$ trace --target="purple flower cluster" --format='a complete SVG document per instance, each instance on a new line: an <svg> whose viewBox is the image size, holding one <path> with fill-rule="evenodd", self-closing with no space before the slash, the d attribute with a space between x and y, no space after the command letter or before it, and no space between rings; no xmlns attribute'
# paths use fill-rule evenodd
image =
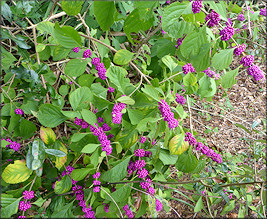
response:
<svg viewBox="0 0 267 219"><path fill-rule="evenodd" d="M184 65L182 68L184 74L188 74L190 72L195 72L195 68L193 67L191 63L187 63L189 64Z"/></svg>
<svg viewBox="0 0 267 219"><path fill-rule="evenodd" d="M129 218L133 218L134 216L131 210L130 210L128 205L126 204L123 208L123 209L128 217Z"/></svg>
<svg viewBox="0 0 267 219"><path fill-rule="evenodd" d="M202 3L203 5L203 1L201 0L195 0L197 1L193 1L192 6L192 10L194 14L199 13L201 8L203 7Z"/></svg>
<svg viewBox="0 0 267 219"><path fill-rule="evenodd" d="M217 73L216 75L215 72L210 69L210 67L207 68L207 69L203 71L208 77L213 78L216 80L218 80L220 77L221 76Z"/></svg>
<svg viewBox="0 0 267 219"><path fill-rule="evenodd" d="M95 124L96 127L95 127L91 125L89 125L91 132L92 130L93 135L98 136L98 140L100 141L102 149L102 151L106 151L106 154L109 155L112 153L112 149L113 149L110 143L110 141L107 136L104 132L103 128L98 126L99 125Z"/></svg>
<svg viewBox="0 0 267 219"><path fill-rule="evenodd" d="M254 56L252 55L247 55L243 57L242 58L241 60L240 63L241 64L244 66L251 66L253 64L254 60Z"/></svg>
<svg viewBox="0 0 267 219"><path fill-rule="evenodd" d="M185 133L185 141L188 141L190 146L191 144L197 150L199 150L204 154L210 158L214 161L218 163L222 163L222 159L221 155L216 153L213 149L211 149L203 144L203 143L197 141L190 132L186 132L188 133Z"/></svg>
<svg viewBox="0 0 267 219"><path fill-rule="evenodd" d="M15 114L23 115L24 114L23 110L18 108L19 109L15 109Z"/></svg>
<svg viewBox="0 0 267 219"><path fill-rule="evenodd" d="M95 172L97 173L93 175L93 177L95 180L94 179L93 184L96 186L93 188L93 192L100 192L100 186L98 186L102 183L98 180L96 180L100 177L100 173L99 172Z"/></svg>
<svg viewBox="0 0 267 219"><path fill-rule="evenodd" d="M176 94L176 99L175 99L178 104L184 105L186 101L184 97L182 95Z"/></svg>
<svg viewBox="0 0 267 219"><path fill-rule="evenodd" d="M20 201L19 204L19 210L21 211L25 211L31 208L31 204L30 201L26 201L27 200L33 199L34 197L34 191L29 191L25 190L23 193L23 198L26 200L24 201ZM19 216L19 218L25 218L25 216Z"/></svg>
<svg viewBox="0 0 267 219"><path fill-rule="evenodd" d="M227 27L228 25L232 26L233 22L232 24L231 18L227 18L228 21L226 23Z"/></svg>
<svg viewBox="0 0 267 219"><path fill-rule="evenodd" d="M234 52L234 54L238 56L242 54L245 50L246 49L246 45L244 44L240 44L236 46Z"/></svg>
<svg viewBox="0 0 267 219"><path fill-rule="evenodd" d="M250 66L247 70L247 71L249 75L253 76L254 80L257 81L262 79L263 77L264 79L264 73L257 65L254 65Z"/></svg>
<svg viewBox="0 0 267 219"><path fill-rule="evenodd" d="M223 30L221 30L219 34L220 34L221 38L221 40L226 41L228 41L235 33L235 32L234 28L230 26L226 26Z"/></svg>
<svg viewBox="0 0 267 219"><path fill-rule="evenodd" d="M19 150L21 146L20 143L15 142L17 141L13 141L9 138L6 139L2 138L2 140L5 140L9 142L11 144L6 145L7 149L9 147L10 148L14 150L14 151L18 151Z"/></svg>
<svg viewBox="0 0 267 219"><path fill-rule="evenodd" d="M107 214L109 211L109 205L108 204L102 203L104 206L104 210Z"/></svg>
<svg viewBox="0 0 267 219"><path fill-rule="evenodd" d="M79 126L80 126L84 129L88 128L89 124L85 121L82 119L78 119L76 116L74 123Z"/></svg>
<svg viewBox="0 0 267 219"><path fill-rule="evenodd" d="M179 47L179 45L180 47L183 41L186 36L185 34L182 38L178 38L177 43L178 44L174 46L178 49Z"/></svg>
<svg viewBox="0 0 267 219"><path fill-rule="evenodd" d="M122 119L122 115L124 115L120 112L126 107L126 104L122 103L115 103L115 106L114 104L113 108L111 116L112 114L112 120L114 124L120 124ZM125 96L127 95L122 95Z"/></svg>
<svg viewBox="0 0 267 219"><path fill-rule="evenodd" d="M134 151L134 156L139 157L144 157L145 156L145 152L144 149L138 149Z"/></svg>
<svg viewBox="0 0 267 219"><path fill-rule="evenodd" d="M73 50L73 52L78 53L79 51L79 47L74 47Z"/></svg>
<svg viewBox="0 0 267 219"><path fill-rule="evenodd" d="M19 206L19 210L22 211L26 211L31 208L31 205L30 201L24 202L25 201L20 201Z"/></svg>
<svg viewBox="0 0 267 219"><path fill-rule="evenodd" d="M212 10L210 14L209 14L205 17L205 21L208 22L207 25L208 27L212 27L218 25L221 19L220 20L220 15L213 10Z"/></svg>
<svg viewBox="0 0 267 219"><path fill-rule="evenodd" d="M142 136L140 140L140 143L145 143L146 139L146 137Z"/></svg>
<svg viewBox="0 0 267 219"><path fill-rule="evenodd" d="M244 21L245 20L245 16L243 14L239 14L237 18L238 21Z"/></svg>
<svg viewBox="0 0 267 219"><path fill-rule="evenodd" d="M163 205L157 198L156 200L156 204L155 202L156 208L156 210L157 212L161 210L163 206Z"/></svg>
<svg viewBox="0 0 267 219"><path fill-rule="evenodd" d="M100 123L104 122L104 119L102 117L98 117L97 119L98 123Z"/></svg>
<svg viewBox="0 0 267 219"><path fill-rule="evenodd" d="M100 79L105 80L107 78L105 74L107 70L106 69L103 63L100 62L100 58L93 58L91 63L93 64L91 65L94 65L96 70L98 71L98 75Z"/></svg>
<svg viewBox="0 0 267 219"><path fill-rule="evenodd" d="M108 93L113 93L115 90L115 88L109 87L108 89Z"/></svg>
<svg viewBox="0 0 267 219"><path fill-rule="evenodd" d="M265 16L267 15L266 8L261 8L260 11L260 15Z"/></svg>
<svg viewBox="0 0 267 219"><path fill-rule="evenodd" d="M106 123L104 123L102 127L103 129L103 131L110 131L111 129L111 127Z"/></svg>
<svg viewBox="0 0 267 219"><path fill-rule="evenodd" d="M85 58L89 58L92 54L91 50L89 49L85 50L83 53L83 57Z"/></svg>
<svg viewBox="0 0 267 219"><path fill-rule="evenodd" d="M163 121L167 121L168 125L170 129L173 129L177 127L179 123L174 117L174 113L172 113L170 108L169 106L164 99L161 99L161 102L157 102L159 103L159 109L163 117Z"/></svg>

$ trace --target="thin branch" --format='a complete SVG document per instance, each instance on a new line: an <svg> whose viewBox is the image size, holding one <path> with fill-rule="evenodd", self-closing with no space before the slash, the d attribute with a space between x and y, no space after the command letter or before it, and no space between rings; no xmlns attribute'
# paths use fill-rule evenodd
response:
<svg viewBox="0 0 267 219"><path fill-rule="evenodd" d="M135 89L129 96L129 97L136 92L141 85L142 83L143 77L141 75L140 83L139 84Z"/></svg>
<svg viewBox="0 0 267 219"><path fill-rule="evenodd" d="M191 114L192 116L190 107L189 98L187 94L186 96L187 100L187 104L189 112L189 118L190 126L191 134L193 135L192 119L190 118L192 117Z"/></svg>
<svg viewBox="0 0 267 219"><path fill-rule="evenodd" d="M177 73L173 75L168 78L163 80L164 81L159 82L159 84L163 83L168 80L178 75L183 73L184 72L180 72L178 73Z"/></svg>
<svg viewBox="0 0 267 219"><path fill-rule="evenodd" d="M265 46L261 45L254 41L246 38L241 37L237 37L237 39L242 39L250 42L263 48L263 49L267 49Z"/></svg>
<svg viewBox="0 0 267 219"><path fill-rule="evenodd" d="M246 0L245 2L247 10L248 24L249 34L250 32L249 37L252 38L252 33L250 23L250 15L249 14L250 10L248 9L248 5Z"/></svg>

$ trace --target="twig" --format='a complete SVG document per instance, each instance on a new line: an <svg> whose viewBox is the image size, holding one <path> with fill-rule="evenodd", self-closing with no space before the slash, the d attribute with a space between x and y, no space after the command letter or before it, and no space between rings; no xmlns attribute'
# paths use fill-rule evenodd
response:
<svg viewBox="0 0 267 219"><path fill-rule="evenodd" d="M245 2L247 10L248 24L249 34L250 32L249 37L252 38L252 33L250 23L250 15L249 14L250 10L248 9L248 5L246 0Z"/></svg>
<svg viewBox="0 0 267 219"><path fill-rule="evenodd" d="M207 196L205 196L205 197L207 204L208 210L211 217L212 218L214 218L211 212L210 205L209 207L209 202Z"/></svg>
<svg viewBox="0 0 267 219"><path fill-rule="evenodd" d="M35 181L37 177L37 176L36 174L29 189L30 192L32 188Z"/></svg>
<svg viewBox="0 0 267 219"><path fill-rule="evenodd" d="M241 37L237 37L237 39L242 39L248 41L261 47L264 49L267 49L265 46L261 45L256 42L246 38Z"/></svg>
<svg viewBox="0 0 267 219"><path fill-rule="evenodd" d="M140 83L139 84L135 89L129 96L129 97L136 92L141 85L142 83L143 77L141 75Z"/></svg>
<svg viewBox="0 0 267 219"><path fill-rule="evenodd" d="M261 202L263 210L264 217L266 218L265 208L263 207L265 207L263 199L263 193L264 187L264 183L262 183L261 188L260 196L261 198Z"/></svg>
<svg viewBox="0 0 267 219"><path fill-rule="evenodd" d="M164 80L160 82L159 83L159 84L163 83L168 80L184 72L180 72L178 73L177 73Z"/></svg>
<svg viewBox="0 0 267 219"><path fill-rule="evenodd" d="M112 200L118 209L120 213L121 217L122 219L123 217L123 215L119 207L116 202L109 193L105 191L101 186L100 189L106 193Z"/></svg>

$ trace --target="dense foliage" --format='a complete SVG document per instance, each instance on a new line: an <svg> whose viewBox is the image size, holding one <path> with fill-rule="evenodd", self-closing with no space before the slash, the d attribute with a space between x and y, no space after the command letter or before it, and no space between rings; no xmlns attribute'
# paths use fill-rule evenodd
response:
<svg viewBox="0 0 267 219"><path fill-rule="evenodd" d="M242 161L245 155L232 155L216 148L207 146L206 142L191 126L190 108L194 101L193 95L210 102L219 89L227 96L227 90L234 86L238 74L245 74L255 80L255 86L266 78L259 65L265 60L263 43L266 38L265 20L266 10L261 3L254 4L241 1L115 1L1 1L2 19L2 63L1 109L2 137L2 172L1 217L72 217L83 216L87 218L102 217L157 217L160 210L170 211L169 201L173 191L183 194L195 206L183 201L204 217L217 216L217 209L211 212L210 207L221 202L225 203L221 216L233 210L239 202L238 217L248 216L248 209L255 211L259 217L265 217L266 193L266 169L258 171ZM257 138L248 139L254 149L254 159L266 158L262 151L265 146L264 133L256 128L262 122L256 121L248 128L240 124L235 125L248 133L257 133ZM251 200L259 196L262 203L254 207ZM256 188L253 193L248 193L246 185L254 184ZM179 177L186 173L191 180L180 182ZM189 192L183 193L178 189L182 186ZM177 177L170 177L174 167ZM237 66L231 63L238 58Z"/></svg>

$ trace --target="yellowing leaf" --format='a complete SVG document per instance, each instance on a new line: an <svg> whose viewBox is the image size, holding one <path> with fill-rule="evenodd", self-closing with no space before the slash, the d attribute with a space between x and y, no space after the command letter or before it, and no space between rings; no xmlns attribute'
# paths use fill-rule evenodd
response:
<svg viewBox="0 0 267 219"><path fill-rule="evenodd" d="M9 164L4 170L2 174L2 179L7 183L11 184L15 184L26 181L30 176L32 172L33 171L27 168L25 160L17 160L13 163L15 164Z"/></svg>
<svg viewBox="0 0 267 219"><path fill-rule="evenodd" d="M67 159L68 150L67 149L62 142L57 143L56 141L55 148L56 149L60 150L66 153L66 156L64 157L54 157L56 158L55 162L55 166L58 170L59 169L66 163Z"/></svg>
<svg viewBox="0 0 267 219"><path fill-rule="evenodd" d="M52 129L47 127L48 128L44 128L43 125L40 130L40 136L44 143L48 145L53 144L55 142L56 138L56 136L53 130Z"/></svg>
<svg viewBox="0 0 267 219"><path fill-rule="evenodd" d="M169 149L172 155L179 155L186 151L188 149L189 145L188 141L184 141L183 135L181 134L175 136L170 140L169 145Z"/></svg>

